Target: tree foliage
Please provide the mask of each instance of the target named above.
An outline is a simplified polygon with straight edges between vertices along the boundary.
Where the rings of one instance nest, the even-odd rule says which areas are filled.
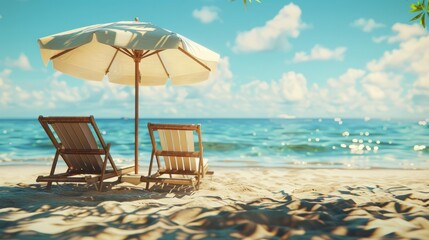
[[[420,0],[416,3],[412,3],[410,6],[410,12],[417,13],[410,21],[414,21],[419,20],[420,24],[425,28],[426,28],[426,21],[429,16],[429,3],[426,3],[425,5],[425,1],[420,2]]]
[[[243,3],[246,7],[247,5],[247,3],[252,3],[252,0],[243,0]],[[253,0],[256,2],[261,3],[261,0]]]
[[[253,1],[251,0],[243,0],[244,4],[247,4],[247,2],[251,3]],[[256,2],[261,3],[261,1],[259,0],[255,0]]]

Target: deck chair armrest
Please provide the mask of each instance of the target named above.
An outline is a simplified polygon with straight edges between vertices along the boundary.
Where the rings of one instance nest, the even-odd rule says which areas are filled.
[[[59,150],[61,154],[69,154],[86,155],[102,155],[106,154],[106,151],[103,149],[61,149]]]
[[[155,155],[160,156],[168,156],[185,157],[199,157],[200,152],[188,152],[170,151],[155,151]]]
[[[134,169],[134,165],[129,166],[121,167],[117,169],[119,174],[120,175],[121,175],[132,172]]]

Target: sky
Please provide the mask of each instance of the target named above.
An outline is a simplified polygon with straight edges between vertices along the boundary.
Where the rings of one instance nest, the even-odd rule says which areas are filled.
[[[156,0],[92,0],[55,1],[43,0],[1,0],[0,8],[0,118],[36,118],[40,115],[93,115],[97,118],[134,117],[134,88],[110,83],[105,79],[102,83],[81,80],[55,71],[51,64],[43,65],[37,42],[38,38],[69,30],[94,24],[139,19],[181,34],[219,53],[221,58],[216,72],[205,82],[188,86],[173,86],[169,83],[165,86],[140,88],[140,118],[329,118],[333,117],[352,118],[402,118],[423,119],[429,117],[429,38],[428,31],[416,23],[408,22],[414,16],[407,11],[412,0],[304,1],[263,0],[260,4],[254,2],[245,8],[241,0],[186,0],[180,1]]]

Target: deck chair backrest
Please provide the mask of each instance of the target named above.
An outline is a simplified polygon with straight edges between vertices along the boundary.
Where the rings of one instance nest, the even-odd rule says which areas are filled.
[[[160,150],[163,151],[181,153],[196,153],[195,149],[194,132],[198,135],[199,151],[202,151],[202,147],[200,127],[199,125],[170,124],[155,124],[149,123],[148,126],[149,132],[151,136],[152,146],[154,151]],[[198,171],[198,165],[199,157],[187,157],[178,155],[176,156],[163,156],[166,170],[173,170],[194,171]],[[155,137],[154,131],[158,131],[158,141]],[[161,149],[157,149],[157,142],[160,143]]]
[[[91,125],[98,136],[99,132],[92,115],[91,117],[44,117],[40,116],[39,120],[54,145],[57,149],[68,150],[68,153],[63,153],[61,155],[68,166],[70,171],[86,173],[100,173],[102,169],[103,163],[101,156],[92,154],[79,154],[73,153],[73,151],[86,150],[98,150],[99,148],[96,140],[90,128]],[[100,134],[98,138],[103,148],[105,144]],[[55,138],[54,131],[58,139]]]

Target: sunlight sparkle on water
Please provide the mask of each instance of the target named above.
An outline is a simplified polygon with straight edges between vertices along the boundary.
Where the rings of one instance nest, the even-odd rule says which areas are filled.
[[[427,147],[424,145],[414,145],[413,150],[416,151],[421,151],[425,149]]]

